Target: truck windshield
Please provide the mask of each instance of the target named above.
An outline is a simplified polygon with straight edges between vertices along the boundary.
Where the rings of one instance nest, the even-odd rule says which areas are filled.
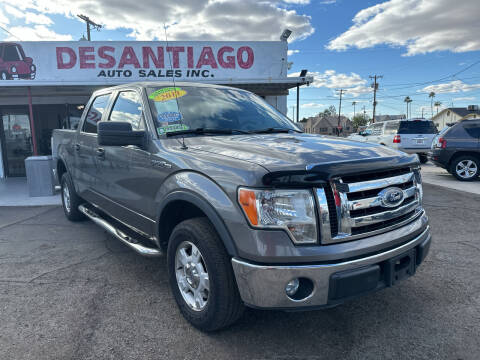
[[[185,133],[185,130],[205,129],[243,131],[247,132],[264,131],[268,129],[272,129],[300,131],[290,120],[259,97],[246,91],[225,88],[182,86],[175,87],[151,87],[146,89],[152,114],[159,135],[176,132]]]

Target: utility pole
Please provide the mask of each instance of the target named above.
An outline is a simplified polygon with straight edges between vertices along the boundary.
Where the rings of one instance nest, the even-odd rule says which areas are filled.
[[[357,102],[355,101],[353,101],[352,104],[354,108],[354,119],[356,114],[355,107]]]
[[[78,17],[86,22],[87,28],[87,40],[90,41],[91,41],[90,30],[90,25],[95,29],[98,31],[101,27],[102,29],[102,25],[98,24],[94,22],[87,16],[81,14],[76,16],[78,16]]]
[[[339,94],[339,106],[338,117],[337,132],[338,136],[340,136],[341,116],[341,111],[342,95],[347,91],[343,89],[340,89],[335,91]]]
[[[291,106],[292,108],[292,121],[296,121],[294,120],[295,118],[295,106]]]
[[[377,103],[376,100],[376,93],[378,89],[378,86],[377,79],[383,78],[383,76],[374,74],[376,75],[370,76],[369,77],[369,78],[374,79],[374,83],[370,86],[374,89],[374,93],[373,110],[372,123],[375,123],[375,112]]]
[[[366,117],[366,113],[365,106],[363,106],[363,118],[365,121]]]

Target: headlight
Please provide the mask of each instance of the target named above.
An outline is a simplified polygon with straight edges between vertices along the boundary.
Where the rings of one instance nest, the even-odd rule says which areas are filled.
[[[30,70],[31,72],[35,72],[36,68],[35,65],[31,64],[33,65],[30,65]]]
[[[14,73],[18,72],[17,71],[16,67],[14,66],[11,67],[11,72]]]
[[[315,205],[313,197],[310,191],[306,190],[263,190],[240,188],[238,194],[238,200],[250,224],[255,227],[262,228],[274,228],[287,230],[293,242],[297,244],[311,244],[317,242],[317,235],[315,209]]]

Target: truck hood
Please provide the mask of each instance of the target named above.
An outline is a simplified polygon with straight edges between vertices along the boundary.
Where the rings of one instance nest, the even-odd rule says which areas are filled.
[[[223,136],[201,136],[188,138],[188,148],[218,154],[260,165],[270,172],[303,170],[316,164],[320,164],[344,162],[356,162],[360,160],[388,159],[405,157],[405,154],[382,145],[355,141],[347,139],[301,133],[287,134],[262,134]]]

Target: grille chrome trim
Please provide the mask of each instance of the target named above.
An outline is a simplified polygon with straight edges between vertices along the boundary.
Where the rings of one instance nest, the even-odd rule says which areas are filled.
[[[414,177],[414,173],[412,172],[410,173],[393,177],[367,181],[355,183],[348,183],[348,192],[352,193],[355,192],[378,189],[394,185],[401,184],[412,181]]]
[[[387,178],[383,178],[359,182],[343,183],[341,178],[334,179],[330,183],[333,198],[325,193],[331,189],[317,188],[315,192],[319,211],[319,219],[321,238],[321,244],[330,244],[349,241],[386,232],[405,225],[414,220],[423,214],[422,203],[422,190],[413,171],[406,174],[398,175]],[[396,185],[402,187],[405,201],[396,208],[389,208],[382,206],[379,195],[372,197],[375,189],[380,193],[383,189]],[[348,196],[355,192],[355,200],[348,200]],[[350,215],[350,211],[355,211],[355,214]],[[361,193],[368,190],[370,193]],[[364,214],[360,210],[366,210]],[[398,223],[394,220],[398,218]],[[332,220],[337,220],[335,224]],[[360,196],[369,196],[364,198]]]

